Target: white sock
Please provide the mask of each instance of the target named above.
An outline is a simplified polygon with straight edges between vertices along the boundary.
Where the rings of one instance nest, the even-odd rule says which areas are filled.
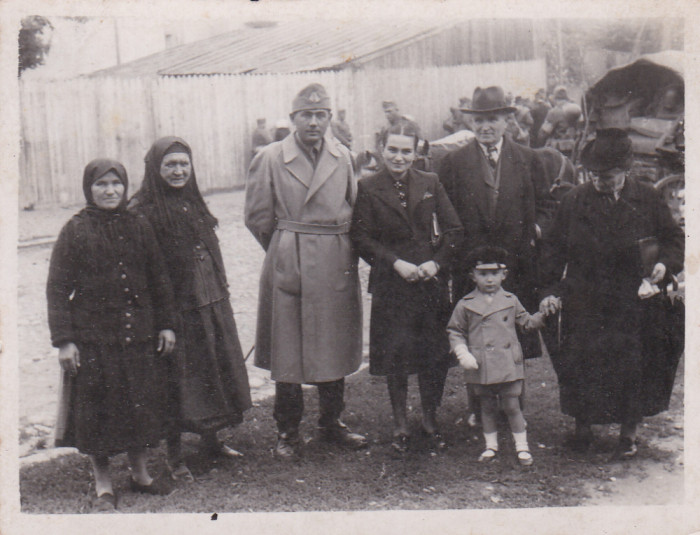
[[[513,432],[512,434],[515,444],[516,451],[529,451],[528,441],[527,440],[527,433],[528,432],[524,431],[520,433]]]
[[[486,449],[491,449],[495,451],[498,451],[497,432],[488,433],[484,432],[485,444]]]

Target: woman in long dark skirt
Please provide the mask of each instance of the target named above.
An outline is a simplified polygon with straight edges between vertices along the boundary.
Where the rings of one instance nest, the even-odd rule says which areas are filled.
[[[169,491],[162,483],[153,480],[147,471],[145,447],[158,445],[163,421],[162,395],[165,387],[160,378],[160,359],[172,351],[175,343],[175,311],[172,291],[153,232],[145,219],[126,211],[127,173],[119,162],[100,158],[89,163],[84,172],[83,189],[88,204],[64,226],[53,249],[47,286],[48,315],[53,346],[59,347],[59,360],[64,372],[65,403],[61,408],[62,420],[57,427],[57,445],[76,447],[90,456],[94,471],[98,510],[107,511],[117,507],[109,471],[109,456],[128,451],[132,475],[131,490],[163,495]]]
[[[223,261],[215,229],[217,221],[206,205],[197,186],[190,146],[178,137],[164,137],[155,142],[145,157],[145,175],[141,188],[132,201],[132,208],[148,218],[154,229],[172,281],[180,319],[179,340],[170,369],[170,403],[172,423],[168,439],[168,462],[174,479],[193,480],[182,455],[180,433],[186,431],[201,434],[201,450],[211,456],[238,457],[240,453],[226,445],[217,438],[217,430],[241,423],[244,413],[251,405],[250,393],[247,374],[231,306]]]

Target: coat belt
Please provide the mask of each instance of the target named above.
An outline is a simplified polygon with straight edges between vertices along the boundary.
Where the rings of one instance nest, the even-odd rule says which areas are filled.
[[[277,223],[276,228],[280,230],[286,230],[297,233],[305,234],[328,235],[334,235],[347,234],[350,230],[351,222],[347,222],[339,224],[322,224],[308,223],[285,220],[278,220]]]

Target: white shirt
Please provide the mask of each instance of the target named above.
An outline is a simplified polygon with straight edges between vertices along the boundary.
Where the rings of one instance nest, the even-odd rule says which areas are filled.
[[[494,152],[495,161],[498,161],[502,147],[503,143],[503,138],[502,136],[494,146],[496,149],[495,154]],[[489,147],[485,145],[480,142],[478,143],[487,159],[490,159]]]

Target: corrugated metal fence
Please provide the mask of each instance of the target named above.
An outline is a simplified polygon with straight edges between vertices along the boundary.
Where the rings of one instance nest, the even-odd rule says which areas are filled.
[[[250,138],[257,118],[265,117],[270,127],[278,120],[287,118],[294,95],[308,83],[319,82],[325,85],[336,109],[344,108],[355,139],[353,150],[372,149],[375,132],[384,122],[380,101],[391,99],[397,102],[402,112],[414,116],[429,140],[446,135],[440,126],[461,96],[471,96],[475,86],[499,84],[516,94],[531,95],[546,83],[545,60],[414,69],[350,70],[276,75],[200,76],[157,78],[88,78],[48,82],[20,81],[22,144],[20,201],[23,205],[80,202],[82,198],[81,176],[84,165],[94,157],[113,157],[123,162],[130,174],[132,194],[138,189],[143,171],[143,158],[153,140],[164,135],[180,135],[192,145],[199,184],[203,191],[243,186],[250,157]]]

